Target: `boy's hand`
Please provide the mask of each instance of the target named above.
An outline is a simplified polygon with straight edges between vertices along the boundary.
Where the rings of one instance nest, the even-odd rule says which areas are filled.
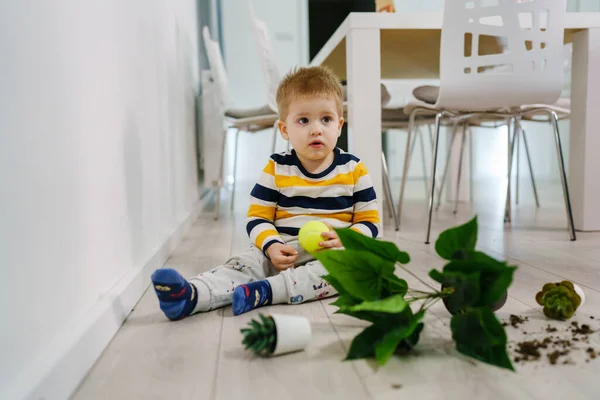
[[[298,257],[298,251],[294,247],[287,245],[279,243],[275,243],[267,249],[267,253],[273,265],[277,270],[282,271],[291,268],[295,268],[294,263]]]
[[[339,248],[343,247],[338,235],[337,234],[330,225],[328,225],[331,231],[322,233],[322,237],[327,240],[319,243],[319,246],[325,248],[323,249]]]

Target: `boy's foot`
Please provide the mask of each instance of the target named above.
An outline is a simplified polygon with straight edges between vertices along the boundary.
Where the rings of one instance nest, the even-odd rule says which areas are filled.
[[[167,268],[155,270],[151,278],[156,293],[158,297],[161,309],[169,319],[173,321],[182,319],[191,314],[197,304],[198,296],[196,287],[183,278],[183,276],[173,269]]]
[[[232,309],[234,315],[239,315],[241,314],[262,306],[267,305],[272,302],[272,292],[270,284],[267,280],[263,280],[236,287],[233,294]]]

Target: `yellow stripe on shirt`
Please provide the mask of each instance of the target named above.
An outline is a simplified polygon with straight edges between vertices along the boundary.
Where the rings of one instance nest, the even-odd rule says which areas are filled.
[[[275,217],[276,220],[280,220],[288,218],[303,216],[309,216],[315,219],[321,218],[325,218],[336,219],[348,223],[352,222],[353,214],[348,212],[338,213],[325,214],[327,213],[305,213],[293,214],[286,211],[281,210],[277,210]]]
[[[380,222],[378,210],[368,210],[364,211],[359,211],[354,213],[354,217],[352,221],[354,223],[365,222],[378,223]]]
[[[275,206],[265,206],[257,204],[251,204],[248,212],[247,217],[255,217],[265,219],[269,221],[273,221],[275,213]]]
[[[275,230],[270,229],[262,232],[257,236],[255,243],[260,248],[265,239],[271,236],[279,236],[279,232]]]
[[[354,180],[353,171],[345,174],[339,174],[331,179],[325,180],[315,181],[304,179],[298,176],[275,175],[275,183],[278,188],[284,188],[298,186],[317,186],[319,187],[337,185],[354,185]]]

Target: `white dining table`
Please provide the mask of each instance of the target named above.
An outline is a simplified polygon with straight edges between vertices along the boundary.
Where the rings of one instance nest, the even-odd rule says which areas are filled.
[[[442,12],[376,13],[372,12],[360,13],[353,12],[347,17],[309,64],[329,66],[342,79],[347,80],[348,102],[348,150],[358,156],[369,169],[379,200],[379,208],[382,216],[382,168],[381,163],[382,137],[380,83],[382,79],[439,79],[439,54],[442,22]],[[565,28],[565,43],[572,42],[573,50],[571,88],[571,115],[568,174],[568,181],[576,231],[600,231],[600,111],[600,23],[600,13],[567,13]]]

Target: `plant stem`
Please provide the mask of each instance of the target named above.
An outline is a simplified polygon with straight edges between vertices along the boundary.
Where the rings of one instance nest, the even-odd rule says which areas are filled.
[[[436,292],[438,292],[438,291],[426,282],[424,281],[415,274],[413,273],[402,265],[398,263],[403,270],[408,273],[420,282],[429,288]]]

